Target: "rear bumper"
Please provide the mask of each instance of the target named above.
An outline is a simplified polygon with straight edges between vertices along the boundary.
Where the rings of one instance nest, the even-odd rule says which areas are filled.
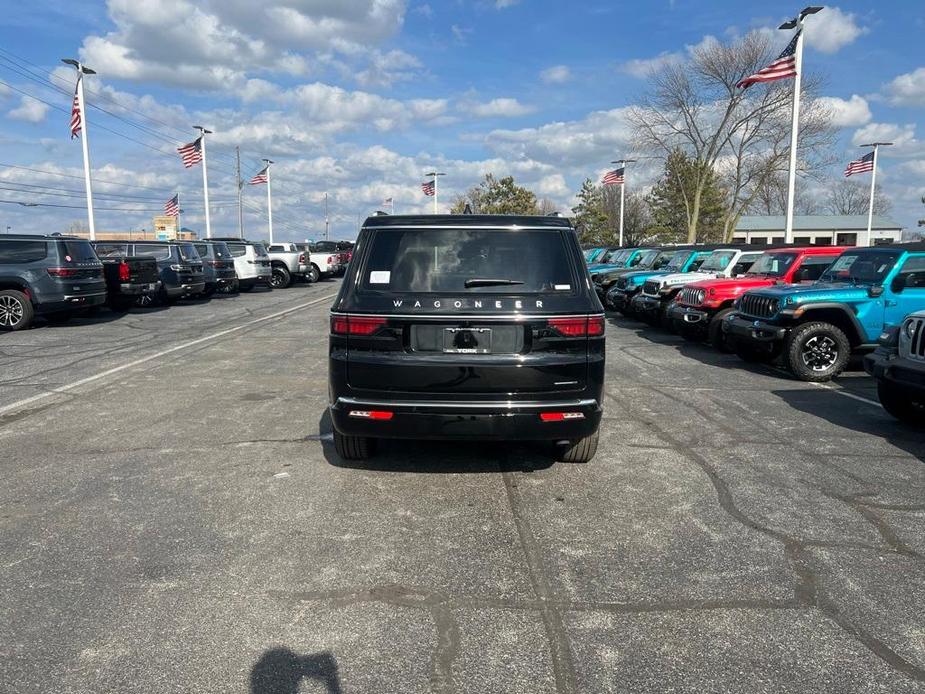
[[[160,281],[156,280],[152,282],[130,283],[120,283],[115,286],[111,294],[115,296],[126,296],[137,297],[156,292],[160,285]]]
[[[37,314],[43,314],[54,313],[83,308],[102,305],[107,301],[107,291],[102,291],[84,294],[74,295],[67,294],[59,295],[50,301],[42,301],[34,306]]]
[[[330,407],[333,426],[341,434],[355,436],[402,439],[465,440],[573,440],[590,435],[598,429],[602,415],[600,401],[593,399],[534,401],[452,401],[372,400],[338,397]],[[539,416],[544,412],[560,412],[579,413],[582,417],[563,421],[543,422]],[[384,411],[393,413],[390,420],[378,420],[354,416],[350,412]]]
[[[746,319],[736,314],[730,314],[723,322],[723,329],[724,333],[740,341],[750,341],[767,344],[781,341],[787,336],[788,327],[771,324],[760,320],[752,320]]]
[[[925,362],[918,361],[885,354],[878,350],[871,354],[865,356],[863,360],[865,370],[877,380],[891,383],[907,391],[925,395]]]
[[[189,296],[203,292],[205,288],[205,284],[204,279],[196,282],[190,282],[175,286],[166,288],[167,295],[172,298]]]

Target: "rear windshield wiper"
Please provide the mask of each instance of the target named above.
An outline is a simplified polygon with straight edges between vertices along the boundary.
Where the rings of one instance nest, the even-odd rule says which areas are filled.
[[[525,283],[523,281],[508,279],[482,278],[471,278],[466,280],[464,284],[465,288],[481,287],[505,285],[520,285]]]

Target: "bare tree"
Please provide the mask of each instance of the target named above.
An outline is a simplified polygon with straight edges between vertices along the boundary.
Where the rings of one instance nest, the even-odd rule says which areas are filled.
[[[865,215],[869,213],[870,199],[869,186],[842,179],[832,181],[825,190],[824,206],[827,213],[835,215]],[[892,208],[892,203],[877,185],[875,192],[873,210],[874,214],[889,214]]]
[[[538,214],[543,215],[548,215],[558,211],[558,206],[554,202],[547,198],[544,198],[539,201],[538,206]]]
[[[89,232],[89,228],[86,222],[81,220],[75,220],[70,223],[67,228],[67,233],[74,233]]]
[[[730,239],[740,216],[754,201],[766,180],[782,171],[789,156],[789,122],[792,85],[790,81],[755,85],[747,89],[739,89],[736,84],[772,61],[777,43],[765,34],[754,32],[732,43],[708,42],[692,50],[689,60],[671,63],[650,73],[651,90],[630,114],[638,148],[666,157],[678,147],[701,166],[702,173],[685,185],[684,199],[687,216],[687,238],[691,243],[696,239],[704,192],[712,176],[720,174],[727,192],[727,211],[724,221],[724,235]],[[802,111],[799,146],[801,170],[811,170],[832,136],[828,113],[812,98],[818,81],[806,78],[804,90],[808,98]]]
[[[786,172],[778,172],[777,174],[767,177],[756,186],[756,194],[748,206],[747,213],[752,214],[775,215],[785,215],[787,206],[788,184]],[[798,188],[795,192],[794,210],[795,214],[804,215],[818,214],[820,210],[816,197],[804,188]]]

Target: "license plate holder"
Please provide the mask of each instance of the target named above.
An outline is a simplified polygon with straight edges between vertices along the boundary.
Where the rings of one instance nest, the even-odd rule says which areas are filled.
[[[444,328],[443,335],[443,353],[472,354],[491,354],[492,332],[491,328],[454,328]]]

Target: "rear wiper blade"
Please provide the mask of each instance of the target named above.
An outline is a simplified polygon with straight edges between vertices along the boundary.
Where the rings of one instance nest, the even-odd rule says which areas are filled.
[[[464,284],[465,288],[507,285],[520,285],[524,283],[523,281],[508,279],[486,278],[471,278],[466,280]]]

